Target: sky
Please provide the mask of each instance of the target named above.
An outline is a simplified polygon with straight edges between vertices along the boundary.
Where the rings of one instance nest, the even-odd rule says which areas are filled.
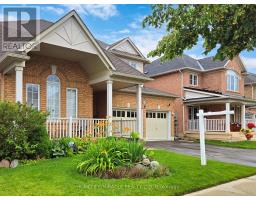
[[[147,56],[148,52],[156,47],[157,43],[165,33],[164,28],[160,29],[155,29],[151,27],[143,28],[141,24],[144,17],[151,13],[151,6],[140,4],[136,5],[126,4],[120,5],[106,4],[102,5],[84,4],[79,4],[55,5],[46,4],[42,5],[29,5],[30,6],[37,6],[40,11],[40,18],[54,22],[63,16],[72,9],[76,10],[87,26],[96,38],[110,44],[125,37],[130,37],[139,48],[144,55]],[[256,50],[248,52],[244,51],[240,55],[248,71],[251,72],[256,73]],[[194,58],[202,58],[206,56],[202,54],[203,51],[201,39],[196,46],[191,49],[184,52]],[[0,22],[3,18],[2,11],[3,7],[9,5],[0,5]],[[215,51],[211,51],[207,56],[210,56],[214,55]],[[157,58],[149,58],[151,61]],[[12,19],[16,19],[14,15]],[[16,4],[11,6],[17,6]],[[29,6],[27,5],[21,5],[24,6]]]

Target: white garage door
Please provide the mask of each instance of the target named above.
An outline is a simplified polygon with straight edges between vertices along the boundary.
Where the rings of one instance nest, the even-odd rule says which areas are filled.
[[[167,112],[151,111],[147,111],[146,116],[146,139],[149,140],[167,140],[171,137],[167,136],[170,134],[168,130],[172,130],[171,129],[167,127],[170,126],[170,123],[168,119],[168,114]]]

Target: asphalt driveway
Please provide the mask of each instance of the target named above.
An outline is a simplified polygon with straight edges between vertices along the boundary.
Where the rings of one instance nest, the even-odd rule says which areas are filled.
[[[226,162],[234,163],[244,165],[252,166],[256,167],[256,150],[246,149],[231,148],[215,146],[213,145],[206,145],[206,153],[207,159],[216,160]],[[180,153],[182,153],[194,156],[200,156],[200,148],[199,143],[189,142],[175,142],[159,141],[155,141],[153,142],[148,142],[147,141],[146,146],[152,148],[163,149]]]

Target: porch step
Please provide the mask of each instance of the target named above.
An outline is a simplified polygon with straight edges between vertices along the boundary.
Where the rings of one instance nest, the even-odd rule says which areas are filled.
[[[242,133],[238,132],[232,132],[228,133],[220,132],[207,132],[206,135],[206,140],[212,140],[229,141],[241,141],[246,140],[245,136]],[[199,138],[199,133],[191,132],[186,132],[184,135],[184,139],[189,140],[198,140]]]

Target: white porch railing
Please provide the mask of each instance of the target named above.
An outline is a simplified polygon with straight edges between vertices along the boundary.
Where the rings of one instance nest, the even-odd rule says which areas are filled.
[[[112,124],[113,135],[120,136],[130,136],[131,132],[135,131],[137,130],[137,126],[136,119],[113,119]]]
[[[87,137],[104,137],[107,135],[108,121],[107,119],[100,119],[80,118],[59,118],[55,119],[48,119],[46,124],[47,126],[47,130],[49,135],[52,139],[56,138],[71,137],[80,137],[78,138]]]
[[[52,139],[56,139],[66,137],[76,137],[80,138],[87,137],[95,137],[93,138],[106,137],[108,134],[108,126],[109,124],[107,119],[80,118],[57,118],[55,119],[48,119],[46,123],[48,133],[50,138]],[[136,119],[113,119],[112,122],[112,127],[113,135],[116,136],[130,136],[131,132],[136,130]]]
[[[226,123],[225,119],[206,119],[205,121],[206,131],[211,132],[209,131],[216,132],[224,132],[226,128]],[[199,120],[195,119],[197,120],[188,120],[188,131],[199,131]]]

